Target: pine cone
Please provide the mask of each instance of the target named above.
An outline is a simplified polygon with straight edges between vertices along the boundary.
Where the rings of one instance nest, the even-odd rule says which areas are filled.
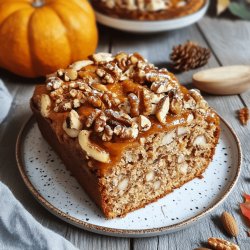
[[[188,71],[188,70],[197,68],[203,66],[207,63],[209,59],[211,54],[209,49],[200,47],[197,43],[190,41],[188,41],[184,44],[173,47],[170,57],[173,63],[173,68],[178,71]]]

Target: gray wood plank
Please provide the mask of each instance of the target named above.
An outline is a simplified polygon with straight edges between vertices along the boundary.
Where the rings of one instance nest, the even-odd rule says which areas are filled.
[[[133,239],[132,243],[133,245],[133,250],[142,250],[140,249],[147,250],[153,250],[158,249],[159,240],[158,237],[151,237],[149,238],[139,238]]]
[[[199,22],[199,26],[205,37],[208,42],[217,56],[222,65],[246,64],[250,65],[250,52],[249,48],[250,32],[250,26],[249,22],[237,19],[233,20],[222,18],[215,19],[210,17],[205,17]]]
[[[130,243],[129,239],[123,238],[117,238],[104,236],[84,231],[86,232],[83,233],[83,230],[75,228],[70,227],[67,232],[66,237],[69,240],[81,250],[93,250],[91,249],[100,250],[104,249],[117,250],[125,250],[130,249]]]
[[[206,16],[200,23],[199,26],[205,37],[208,42],[212,47],[217,56],[218,60],[220,61],[221,65],[234,65],[241,64],[250,65],[250,51],[249,47],[250,39],[250,26],[249,22],[240,20],[236,20],[234,21],[220,18],[215,20]],[[250,91],[241,94],[241,97],[246,105],[250,106]]]

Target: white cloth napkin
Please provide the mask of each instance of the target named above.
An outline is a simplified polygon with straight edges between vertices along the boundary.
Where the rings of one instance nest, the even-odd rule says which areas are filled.
[[[32,215],[26,210],[14,196],[7,186],[0,181],[0,250],[76,250],[76,248],[68,241],[58,234],[44,227],[34,219]],[[13,99],[1,79],[0,80],[0,125],[8,113]]]
[[[57,250],[76,250],[76,248],[68,241],[61,236],[48,229],[44,227],[34,219],[30,213],[19,203],[7,186],[0,182],[0,202],[1,206],[0,213],[0,249],[3,250]]]
[[[9,111],[12,101],[13,98],[12,97],[5,86],[2,80],[0,78],[0,123],[2,122],[7,115]]]

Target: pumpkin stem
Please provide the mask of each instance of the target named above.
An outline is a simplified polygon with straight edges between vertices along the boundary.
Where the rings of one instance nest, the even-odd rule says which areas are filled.
[[[36,8],[42,7],[44,4],[44,0],[33,0],[32,6]]]

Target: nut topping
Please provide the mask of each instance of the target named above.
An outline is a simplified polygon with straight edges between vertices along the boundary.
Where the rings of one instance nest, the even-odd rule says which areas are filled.
[[[100,108],[104,107],[102,100],[101,101],[100,97],[96,96],[92,95],[94,96],[89,96],[87,99],[87,100],[92,106],[96,108]]]
[[[50,112],[51,106],[52,105],[51,102],[50,97],[48,95],[44,94],[42,94],[40,103],[41,107],[41,113],[43,117],[48,117]]]
[[[78,75],[76,70],[72,68],[73,69],[68,68],[70,69],[66,69],[64,72],[64,80],[67,81],[71,81],[76,80]]]
[[[160,93],[164,93],[169,91],[173,88],[172,87],[168,82],[153,82],[151,86],[151,90],[156,93],[158,94]]]
[[[108,53],[96,53],[98,54],[93,54],[92,57],[94,61],[101,64],[112,61],[113,59],[112,54]]]
[[[213,248],[219,250],[240,250],[239,246],[237,246],[237,245],[233,243],[220,238],[209,238],[208,240],[208,244]]]
[[[71,110],[69,113],[68,117],[66,119],[63,124],[63,128],[67,135],[73,138],[77,137],[82,127],[82,125],[78,114],[75,110]]]
[[[157,107],[156,116],[159,121],[163,124],[166,124],[166,115],[168,114],[169,108],[169,103],[170,101],[169,96],[165,96],[165,98],[164,96],[158,104]]]
[[[78,113],[74,110],[71,110],[69,113],[67,120],[66,118],[67,128],[80,130],[82,126]]]
[[[111,141],[113,136],[113,131],[109,125],[106,125],[104,128],[104,132],[102,136],[102,140],[105,141]]]
[[[131,109],[130,107],[130,112],[133,118],[134,117],[135,117],[139,115],[139,103],[140,105],[138,97],[133,93],[131,93],[128,95],[128,99],[130,104]]]
[[[60,78],[55,76],[50,76],[52,77],[48,77],[46,80],[47,85],[47,89],[50,90],[54,89],[54,90],[58,89],[62,86],[63,82]]]
[[[199,108],[207,109],[208,108],[208,104],[207,103],[203,98],[200,93],[200,91],[195,89],[192,89],[188,92],[190,92],[190,94],[196,102]]]
[[[101,110],[95,109],[88,117],[85,124],[87,128],[88,127],[91,127],[93,123],[96,119],[101,113]]]
[[[94,130],[97,132],[101,132],[103,131],[105,126],[106,126],[107,117],[105,116],[103,112],[101,112],[99,116],[96,118],[95,123]]]
[[[140,115],[138,119],[138,120],[140,131],[146,131],[150,129],[151,127],[151,121],[146,117],[142,115]]]
[[[117,125],[114,130],[114,134],[115,134],[121,138],[124,139],[133,139],[137,137],[139,132],[138,128],[134,127],[129,127],[129,128],[124,126],[118,125]]]
[[[114,124],[122,124],[126,126],[131,126],[133,121],[131,117],[128,114],[116,111],[110,110],[112,109],[107,109],[106,111],[105,109],[105,114],[112,120],[114,121]]]
[[[75,62],[65,69],[59,69],[55,73],[48,75],[46,81],[47,85],[46,89],[48,93],[41,96],[41,113],[44,117],[48,116],[50,112],[69,112],[68,117],[63,126],[65,133],[72,137],[76,137],[82,128],[90,129],[99,138],[104,141],[110,141],[119,139],[130,140],[137,138],[139,134],[149,130],[152,126],[152,122],[157,120],[164,125],[173,117],[173,124],[179,127],[168,133],[163,140],[162,145],[167,145],[172,142],[176,135],[181,136],[187,133],[187,128],[180,126],[186,121],[189,125],[194,119],[199,119],[208,115],[208,105],[197,90],[191,90],[188,92],[183,92],[174,76],[165,69],[159,69],[147,61],[139,53],[129,54],[121,52],[114,56],[108,53],[98,53],[91,56],[89,60],[84,60]],[[207,143],[206,139],[202,138],[198,137],[193,139],[194,145],[203,146]],[[81,113],[81,118],[83,122],[81,126],[77,112]],[[78,121],[78,125],[74,125],[74,118]],[[188,110],[195,110],[195,112],[188,114]],[[181,123],[178,122],[182,119]]]
[[[150,91],[148,91],[145,89],[143,89],[143,94],[142,92],[143,100],[143,104],[144,108],[143,115],[147,115],[145,116],[152,114],[153,108],[151,101],[151,96],[149,92]]]
[[[76,138],[78,135],[80,131],[80,130],[72,128],[68,128],[67,121],[64,121],[63,124],[63,129],[69,137],[74,138]]]
[[[183,108],[183,104],[181,98],[175,96],[174,98],[173,96],[173,98],[170,105],[170,110],[173,114],[177,115],[180,114]]]
[[[87,155],[88,156],[100,162],[106,163],[110,162],[110,158],[109,153],[108,153],[97,145],[92,143],[89,138],[91,132],[86,130],[81,130],[78,136],[78,140],[79,144],[83,150]]]
[[[89,60],[84,60],[80,61],[77,61],[70,65],[69,67],[77,71],[78,71],[85,67],[89,65],[92,65],[93,63],[93,61]]]

